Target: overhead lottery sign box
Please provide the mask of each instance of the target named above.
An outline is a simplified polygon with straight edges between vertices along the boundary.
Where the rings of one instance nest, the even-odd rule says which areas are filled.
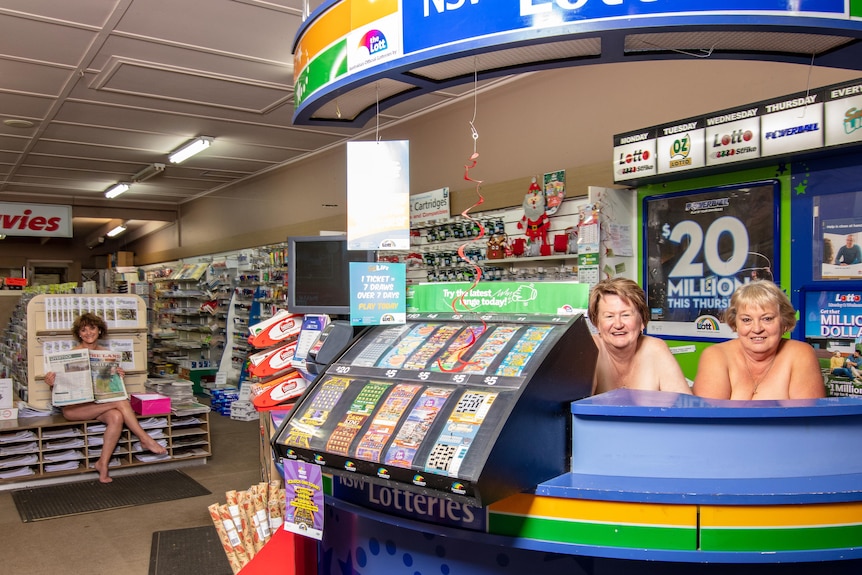
[[[728,164],[760,157],[760,131],[759,106],[755,106],[727,111],[705,118],[705,140],[706,166],[714,166]]]
[[[823,146],[823,105],[820,93],[810,93],[767,102],[763,105],[764,114],[761,118],[761,142],[762,156],[772,156],[819,148]]]
[[[829,146],[862,142],[862,81],[857,81],[852,83],[828,89],[825,94],[825,144]]]
[[[646,129],[614,136],[614,175],[615,181],[624,181],[631,180],[646,176],[653,176],[657,174],[656,157],[656,134],[655,129]]]
[[[615,135],[613,157],[615,182],[637,185],[666,179],[678,172],[695,171],[745,162],[748,168],[775,162],[782,156],[800,160],[809,155],[831,147],[862,144],[862,79],[858,79],[750,104],[701,116]]]
[[[704,132],[702,120],[694,119],[670,125],[660,126],[657,130],[657,165],[659,174],[667,174],[705,167],[704,154]]]

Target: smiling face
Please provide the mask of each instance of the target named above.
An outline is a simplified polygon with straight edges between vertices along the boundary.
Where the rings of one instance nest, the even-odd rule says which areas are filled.
[[[100,335],[100,331],[98,327],[93,325],[85,325],[80,326],[78,333],[82,345],[86,347],[91,347],[97,344]]]
[[[778,306],[768,306],[764,308],[757,305],[744,305],[739,307],[736,320],[736,329],[739,340],[744,349],[756,354],[764,354],[777,349],[782,336],[785,330],[779,313]]]
[[[598,304],[597,323],[596,327],[600,337],[606,345],[621,349],[636,344],[644,326],[641,316],[635,306],[630,302],[616,295],[610,294],[605,294],[600,299]]]

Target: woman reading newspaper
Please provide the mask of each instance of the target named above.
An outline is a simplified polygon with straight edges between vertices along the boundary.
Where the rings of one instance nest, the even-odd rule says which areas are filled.
[[[103,436],[103,444],[101,454],[95,465],[101,483],[108,483],[112,481],[109,475],[109,462],[118,443],[124,423],[139,439],[142,447],[156,454],[165,454],[167,449],[149,436],[141,426],[128,400],[126,398],[103,403],[92,402],[71,404],[62,406],[63,416],[70,421],[99,420],[107,426]],[[91,313],[84,313],[73,323],[72,334],[79,343],[75,349],[100,350],[106,349],[98,343],[99,339],[107,335],[107,326],[101,317]],[[45,383],[53,388],[57,376],[56,372],[50,371],[45,374]],[[121,378],[125,375],[122,368],[117,368],[116,372]]]

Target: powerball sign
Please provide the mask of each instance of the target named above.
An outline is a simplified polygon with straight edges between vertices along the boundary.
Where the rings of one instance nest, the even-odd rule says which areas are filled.
[[[650,315],[646,333],[657,336],[708,339],[728,339],[736,336],[721,319],[735,289],[740,285],[758,279],[774,280],[778,277],[776,265],[778,254],[774,239],[778,234],[777,217],[778,182],[760,182],[751,184],[648,197],[644,201],[644,230],[647,253],[644,283]]]

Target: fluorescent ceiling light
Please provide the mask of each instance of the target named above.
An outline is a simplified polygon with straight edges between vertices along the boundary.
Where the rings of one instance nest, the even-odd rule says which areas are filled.
[[[214,138],[206,136],[202,136],[195,139],[176,150],[169,155],[169,160],[171,163],[178,164],[207,148],[213,143]]]
[[[107,236],[112,238],[117,236],[125,232],[127,228],[125,223],[117,226],[112,229],[106,233]]]
[[[165,168],[165,164],[161,163],[154,163],[147,166],[132,176],[132,181],[136,183],[145,181],[161,173]]]
[[[108,189],[105,194],[105,197],[109,199],[114,198],[120,195],[129,190],[130,186],[129,184],[124,182],[120,182]]]
[[[105,236],[98,236],[91,239],[87,242],[86,247],[92,249],[104,243],[105,241]]]

